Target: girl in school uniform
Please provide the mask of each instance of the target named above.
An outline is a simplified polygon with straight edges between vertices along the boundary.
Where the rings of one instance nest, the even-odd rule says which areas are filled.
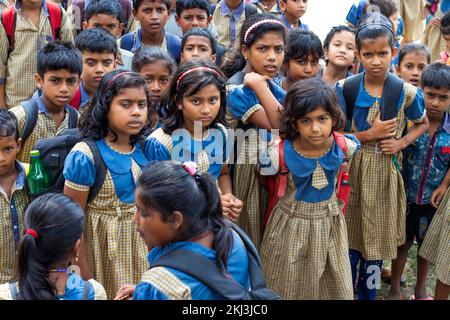
[[[441,51],[445,50],[445,42],[442,36],[442,33],[440,29],[442,19],[447,12],[450,11],[450,0],[425,0],[425,4],[426,26],[422,41],[423,44],[430,50],[431,56],[431,61],[434,62],[440,60],[440,55]]]
[[[261,261],[268,288],[280,294],[283,299],[317,300],[322,299],[353,299],[353,293],[346,226],[341,206],[336,197],[335,188],[337,174],[345,158],[350,159],[359,147],[359,142],[353,135],[339,136],[342,141],[338,146],[334,132],[341,129],[344,123],[337,96],[333,89],[320,79],[313,78],[297,82],[289,90],[285,98],[281,119],[282,126],[286,139],[283,146],[284,160],[289,170],[285,194],[279,201],[273,210],[268,222],[261,245]],[[271,158],[274,167],[278,167],[278,151]]]
[[[33,201],[25,212],[25,224],[24,235],[20,242],[17,257],[18,268],[17,275],[19,281],[0,285],[0,300],[106,300],[106,293],[102,285],[95,280],[83,281],[75,265],[78,259],[84,223],[84,216],[82,208],[68,197],[64,195],[51,193],[42,196]]]
[[[134,188],[142,169],[148,162],[138,143],[149,120],[149,96],[145,81],[139,74],[131,72],[114,71],[107,74],[102,80],[94,98],[92,107],[87,114],[86,124],[82,128],[83,138],[91,137],[95,142],[106,168],[106,174],[101,188],[92,201],[87,202],[90,188],[94,185],[97,175],[93,153],[87,143],[83,141],[75,145],[65,160],[64,174],[65,180],[64,193],[78,202],[85,211],[85,228],[82,249],[80,256],[80,265],[83,276],[88,279],[93,276],[104,285],[109,298],[113,298],[118,288],[123,284],[137,282],[140,276],[145,271],[147,249],[143,241],[135,231],[132,221],[135,210]]]
[[[358,263],[359,265],[358,295],[359,299],[375,299],[380,276],[382,260],[394,259],[397,254],[397,247],[405,242],[405,228],[406,198],[401,172],[402,155],[400,151],[424,133],[428,127],[428,121],[425,115],[422,92],[409,83],[403,83],[398,101],[392,108],[396,108],[397,114],[394,118],[382,121],[380,116],[383,97],[383,90],[389,71],[392,58],[396,53],[394,32],[388,19],[376,12],[365,16],[359,24],[356,36],[357,55],[365,69],[364,73],[339,81],[336,86],[344,113],[352,102],[344,97],[343,92],[346,84],[357,79],[359,83],[352,95],[357,96],[354,102],[353,115],[346,122],[351,125],[346,130],[354,133],[363,146],[350,163],[350,179],[352,187],[346,214],[353,278],[355,283]],[[414,123],[406,135],[401,137],[408,118]]]
[[[228,140],[228,133],[224,125],[226,121],[226,79],[212,62],[197,60],[193,60],[180,66],[174,76],[168,93],[164,98],[162,104],[167,106],[167,116],[162,121],[162,127],[153,132],[147,139],[145,153],[149,161],[161,161],[165,160],[192,161],[197,163],[202,173],[209,172],[217,182],[220,189],[224,214],[228,216],[234,221],[238,216],[244,204],[233,195],[227,160],[232,144]]]
[[[277,75],[283,62],[285,41],[285,26],[270,14],[254,14],[245,21],[241,34],[242,54],[236,63],[242,71],[238,72],[229,80],[236,84],[229,92],[227,98],[227,107],[236,124],[236,128],[248,135],[243,139],[237,138],[234,165],[233,185],[235,196],[244,202],[244,207],[237,222],[251,238],[258,249],[261,239],[262,225],[267,208],[268,200],[268,193],[258,177],[262,168],[260,158],[264,153],[271,138],[270,130],[274,128],[269,121],[263,105],[271,106],[273,111],[277,113],[286,92],[271,79]],[[261,132],[257,129],[266,129]]]

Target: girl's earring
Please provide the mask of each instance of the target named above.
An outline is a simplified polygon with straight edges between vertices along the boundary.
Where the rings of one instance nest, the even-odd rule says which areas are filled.
[[[182,110],[183,108],[183,106],[181,105],[179,105],[177,106],[179,110]]]
[[[71,263],[69,267],[67,269],[67,273],[72,274],[70,273],[74,273],[80,276],[81,276],[81,271],[79,266],[78,265],[79,257],[79,253],[77,253],[77,255],[75,259],[75,264],[73,263]]]

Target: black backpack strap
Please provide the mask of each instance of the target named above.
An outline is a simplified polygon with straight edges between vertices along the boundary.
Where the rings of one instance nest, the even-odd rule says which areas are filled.
[[[343,87],[343,95],[345,100],[346,106],[346,116],[347,126],[346,130],[349,131],[351,130],[351,124],[353,117],[354,108],[357,97],[359,90],[360,84],[363,77],[363,73],[361,73],[350,77],[345,80]]]
[[[36,125],[39,111],[38,110],[38,106],[35,100],[33,99],[21,103],[25,112],[25,122],[21,137],[22,139],[22,143],[24,143],[28,137],[29,137]]]
[[[404,85],[404,81],[397,76],[389,72],[384,84],[382,96],[381,111],[380,120],[384,121],[392,119],[396,117],[399,111],[398,104]]]
[[[245,19],[248,19],[252,14],[256,14],[257,12],[257,7],[254,5],[250,3],[245,3]]]
[[[17,300],[18,293],[17,290],[16,282],[12,283],[9,283],[10,291],[12,299],[13,300]]]
[[[195,278],[200,281],[212,290],[216,292],[228,300],[243,300],[247,292],[241,285],[232,278],[222,273],[214,263],[201,255],[189,250],[182,250],[180,249],[167,253],[156,261],[151,267],[160,267],[158,266],[169,267],[181,271]]]
[[[99,192],[104,182],[106,175],[107,170],[106,165],[99,150],[97,145],[93,139],[89,138],[84,140],[90,148],[94,158],[94,165],[96,172],[95,180],[94,185],[90,188],[87,202],[91,202],[96,196]]]
[[[78,113],[76,110],[76,109],[69,105],[68,108],[69,117],[68,121],[68,125],[69,129],[72,129],[77,127],[78,125]]]
[[[89,297],[91,290],[91,285],[89,281],[83,281],[83,290],[81,300],[90,300]]]

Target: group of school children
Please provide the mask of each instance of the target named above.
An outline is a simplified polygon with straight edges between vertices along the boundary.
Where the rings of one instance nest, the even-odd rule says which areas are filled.
[[[387,299],[403,299],[400,283],[410,247],[417,241],[417,280],[412,299],[430,299],[425,286],[430,262],[436,266],[435,299],[448,299],[450,292],[450,65],[450,1],[408,1],[376,0],[359,1],[348,11],[347,24],[333,27],[323,42],[300,20],[307,10],[308,0],[253,1],[221,0],[216,5],[204,0],[112,0],[60,1],[16,0],[14,4],[1,0],[0,60],[0,299],[123,300],[226,299],[225,291],[213,286],[224,281],[243,292],[259,289],[253,281],[255,261],[273,295],[292,300],[376,300],[383,262],[392,260],[391,285]],[[41,142],[72,134],[78,131],[78,140],[60,160],[63,188],[34,198],[27,188],[27,172],[31,152]],[[338,195],[342,173],[348,173],[351,190],[348,199]],[[426,31],[418,30],[422,19],[414,14],[411,3],[428,13]],[[182,261],[196,267],[205,265],[205,273],[188,271]],[[243,229],[253,243],[251,251],[246,236],[239,235],[234,223]],[[71,16],[81,11],[81,26],[74,25]],[[198,279],[213,276],[221,281]],[[261,259],[251,254],[256,248]]]

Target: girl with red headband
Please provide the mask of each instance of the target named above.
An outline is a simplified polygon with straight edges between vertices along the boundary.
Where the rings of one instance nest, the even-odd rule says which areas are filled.
[[[150,122],[150,97],[144,78],[134,72],[114,71],[107,74],[102,80],[92,102],[92,106],[83,116],[81,131],[84,138],[90,137],[96,145],[101,159],[96,158],[86,141],[77,143],[66,158],[64,172],[65,182],[64,193],[78,202],[85,211],[85,224],[84,239],[80,256],[80,265],[83,277],[88,279],[93,276],[104,285],[109,298],[113,298],[118,288],[125,283],[136,282],[145,270],[147,248],[133,228],[132,218],[135,211],[134,196],[135,182],[141,173],[141,170],[148,162],[138,143],[142,138],[146,127]],[[93,199],[88,199],[97,179],[104,179],[100,189]],[[98,164],[103,161],[103,166]]]
[[[210,173],[217,182],[220,190],[223,210],[224,215],[235,221],[243,207],[243,203],[233,195],[227,160],[231,145],[228,141],[228,133],[225,127],[226,121],[226,97],[225,78],[212,62],[195,59],[180,66],[172,79],[169,90],[163,98],[161,105],[168,111],[165,118],[161,120],[162,125],[149,136],[145,149],[145,153],[149,161],[175,160],[182,161],[194,161],[198,164],[201,171]]]

